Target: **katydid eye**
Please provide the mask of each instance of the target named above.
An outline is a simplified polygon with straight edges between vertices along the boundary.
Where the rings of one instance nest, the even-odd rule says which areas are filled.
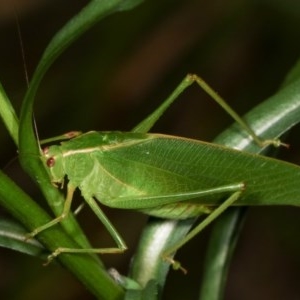
[[[53,167],[55,163],[55,158],[54,157],[50,157],[46,162],[47,166],[49,167]]]

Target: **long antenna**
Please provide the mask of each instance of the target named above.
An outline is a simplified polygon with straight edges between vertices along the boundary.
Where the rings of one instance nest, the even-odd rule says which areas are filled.
[[[29,87],[29,78],[27,68],[26,60],[25,49],[24,47],[22,35],[19,21],[18,14],[17,15],[16,9],[14,9],[14,13],[16,22],[18,36],[21,52],[22,60],[23,64],[23,68],[26,82],[27,88]]]
[[[29,88],[29,79],[27,66],[26,62],[26,58],[24,45],[22,35],[20,24],[16,8],[14,8],[14,13],[16,22],[18,37],[19,42],[20,46],[24,72],[27,88]],[[33,117],[33,124],[37,138],[38,138],[38,134],[36,122],[34,116]],[[39,144],[40,152],[41,150],[40,146]]]

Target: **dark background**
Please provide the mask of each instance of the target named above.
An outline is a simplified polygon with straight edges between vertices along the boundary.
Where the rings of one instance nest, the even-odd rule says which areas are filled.
[[[47,74],[38,92],[35,111],[35,117],[40,138],[45,138],[72,130],[130,130],[159,104],[189,72],[199,74],[241,114],[274,93],[299,56],[300,1],[286,1],[247,0],[239,1],[202,1],[148,0],[132,11],[113,15],[101,22],[81,38],[61,56]],[[264,207],[249,209],[245,228],[238,243],[230,271],[225,299],[300,299],[299,212],[297,208],[279,207]],[[15,10],[18,16],[26,58],[27,72],[31,76],[44,49],[55,32],[88,2],[76,0],[54,1],[17,1],[12,9],[12,1],[1,0],[0,5],[0,80],[18,112],[26,89],[26,83],[16,22]],[[54,264],[44,268],[40,260],[5,249],[0,249],[0,294],[2,299],[93,299],[70,273]],[[209,141],[233,121],[197,87],[193,85],[162,118],[153,131],[201,139]],[[202,261],[209,229],[181,250],[179,258],[190,271],[185,277],[179,272],[171,272],[164,299],[195,299],[200,281]],[[23,173],[16,162],[7,163],[16,156],[16,150],[4,127],[0,125],[0,166],[32,195],[38,199],[40,194]],[[123,234],[130,249],[134,249],[146,217],[138,213],[106,210],[110,217]],[[87,209],[78,217],[95,245],[107,245],[112,243],[99,222]],[[131,254],[129,250],[125,255],[112,255],[103,257],[108,267],[114,267],[126,274]],[[294,162],[299,162],[299,141],[295,129],[288,139],[291,146],[290,151],[285,150],[282,156]],[[196,255],[189,254],[195,249]]]

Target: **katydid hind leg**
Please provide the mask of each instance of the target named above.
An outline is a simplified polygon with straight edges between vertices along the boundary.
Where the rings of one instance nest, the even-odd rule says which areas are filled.
[[[213,88],[208,85],[202,78],[194,74],[191,74],[190,77],[192,81],[197,83],[206,93],[226,111],[241,127],[244,130],[251,136],[255,143],[262,148],[267,146],[272,145],[276,147],[283,146],[288,147],[288,145],[283,143],[278,139],[269,139],[265,140],[260,138],[244,120],[240,117],[238,113],[235,112],[217,92],[213,90]]]
[[[165,261],[169,262],[173,267],[173,269],[178,270],[178,269],[182,270],[185,274],[187,273],[186,269],[181,266],[180,262],[177,261],[172,258],[173,254],[184,245],[198,234],[204,229],[219,216],[229,207],[235,202],[239,199],[243,191],[241,190],[242,191],[237,191],[235,192],[229,197],[219,206],[214,210],[194,228],[181,240],[177,243],[163,252],[162,257]]]
[[[141,122],[130,131],[134,132],[147,133],[155,124],[168,108],[179,96],[185,89],[193,83],[194,82],[189,79],[189,76],[186,76],[180,83],[166,100],[153,112],[149,115]]]
[[[287,147],[289,145],[279,142],[281,141],[277,139],[273,139],[263,140],[255,134],[255,132],[247,124],[226,102],[220,95],[216,92],[200,77],[194,74],[188,74],[179,84],[167,99],[153,112],[149,115],[132,130],[132,132],[138,132],[145,133],[149,131],[155,124],[158,120],[170,106],[179,96],[182,93],[191,85],[195,82],[216,102],[245,130],[260,147],[264,147],[270,145],[272,145],[276,147],[283,146]]]

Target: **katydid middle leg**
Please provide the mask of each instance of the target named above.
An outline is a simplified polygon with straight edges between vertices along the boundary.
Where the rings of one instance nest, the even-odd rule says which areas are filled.
[[[62,253],[86,253],[109,254],[114,254],[123,253],[127,248],[127,246],[122,238],[118,232],[105,215],[96,202],[92,197],[85,197],[86,201],[90,207],[108,231],[113,239],[116,243],[118,247],[102,248],[68,248],[60,247],[56,249],[53,253],[49,255],[46,264],[50,262],[56,257]]]
[[[74,192],[76,188],[74,187],[70,184],[68,184],[67,196],[65,201],[62,213],[60,215],[49,222],[41,226],[36,228],[31,232],[25,236],[25,241],[34,237],[39,233],[55,225],[60,222],[67,217],[70,211],[71,206],[73,198]]]
[[[118,247],[108,248],[90,248],[86,249],[74,248],[65,248],[61,247],[56,249],[53,253],[49,255],[45,264],[46,265],[50,262],[61,253],[122,253],[128,248],[120,235],[105,215],[92,197],[85,197],[86,201],[108,231],[116,243]],[[69,215],[75,189],[70,183],[68,185],[66,201],[65,201],[63,210],[60,216],[59,216],[47,223],[37,228],[30,233],[25,237],[26,240],[32,238],[41,232],[59,223]]]

